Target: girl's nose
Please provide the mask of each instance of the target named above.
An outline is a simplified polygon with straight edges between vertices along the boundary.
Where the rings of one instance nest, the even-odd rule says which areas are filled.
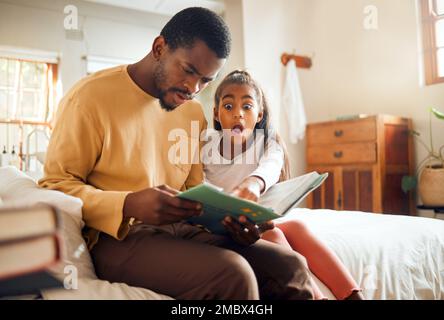
[[[244,113],[242,109],[240,110],[236,110],[233,114],[233,116],[235,119],[240,118],[242,119],[244,117]]]
[[[242,112],[238,112],[233,114],[235,120],[236,119],[243,119],[244,117],[244,113]]]

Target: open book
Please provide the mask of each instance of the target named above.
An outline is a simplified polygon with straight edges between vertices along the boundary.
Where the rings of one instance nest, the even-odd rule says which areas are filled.
[[[244,215],[253,222],[260,223],[278,218],[283,216],[291,209],[299,205],[304,198],[311,192],[323,183],[327,177],[329,173],[319,174],[315,171],[283,182],[273,186],[261,197],[257,203],[239,198],[225,193],[221,189],[206,183],[199,185],[179,194],[178,197],[195,201],[202,203],[204,212],[201,216],[188,219],[190,223],[201,225],[213,233],[222,234],[226,233],[225,229],[221,222],[225,216],[229,215],[237,218],[242,215]]]

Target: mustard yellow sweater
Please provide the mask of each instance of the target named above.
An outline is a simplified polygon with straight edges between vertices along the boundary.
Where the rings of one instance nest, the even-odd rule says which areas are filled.
[[[48,148],[43,178],[39,182],[40,186],[70,194],[83,200],[83,218],[89,228],[87,234],[90,249],[97,240],[99,232],[104,232],[118,239],[123,239],[126,235],[133,219],[124,220],[122,211],[125,197],[130,192],[165,184],[177,189],[182,190],[202,182],[203,176],[201,164],[181,163],[172,163],[167,156],[177,141],[169,141],[168,137],[171,130],[180,129],[186,137],[191,138],[191,121],[197,121],[199,133],[207,126],[200,104],[191,100],[170,113],[161,109],[158,100],[141,90],[130,78],[125,65],[96,73],[81,80],[67,93],[60,103],[54,128]]]

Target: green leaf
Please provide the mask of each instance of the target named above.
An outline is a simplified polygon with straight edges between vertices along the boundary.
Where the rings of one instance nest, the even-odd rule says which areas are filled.
[[[437,110],[438,109],[432,108],[431,107],[431,112],[439,119],[444,120],[444,113]]]
[[[417,178],[414,176],[403,176],[402,181],[402,190],[406,193],[411,190],[416,188],[417,184]]]

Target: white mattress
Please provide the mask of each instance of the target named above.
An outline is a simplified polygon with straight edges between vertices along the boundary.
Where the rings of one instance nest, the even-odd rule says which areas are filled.
[[[309,228],[335,252],[348,268],[358,283],[363,289],[364,296],[368,299],[444,299],[444,221],[435,219],[404,216],[385,215],[368,213],[324,210],[294,209],[284,219],[296,218],[304,221]],[[65,239],[67,255],[58,271],[64,277],[63,266],[68,265],[75,265],[79,272],[79,290],[54,290],[44,294],[45,299],[167,299],[170,298],[150,290],[132,287],[122,284],[98,280],[94,273],[90,257],[86,250],[77,258],[76,253],[80,247],[85,245],[80,233],[81,225],[81,201],[56,191],[46,190],[38,188],[34,181],[13,167],[1,167],[0,172],[0,198],[4,200],[4,205],[22,206],[42,202],[55,205],[65,216],[62,233]],[[334,298],[330,291],[317,280],[321,288],[330,298]]]
[[[294,218],[304,221],[309,228],[335,252],[351,272],[357,282],[363,289],[364,296],[368,299],[444,299],[444,221],[430,218],[344,211],[294,209],[282,220]],[[321,290],[331,297],[331,292],[325,287],[321,285]]]

